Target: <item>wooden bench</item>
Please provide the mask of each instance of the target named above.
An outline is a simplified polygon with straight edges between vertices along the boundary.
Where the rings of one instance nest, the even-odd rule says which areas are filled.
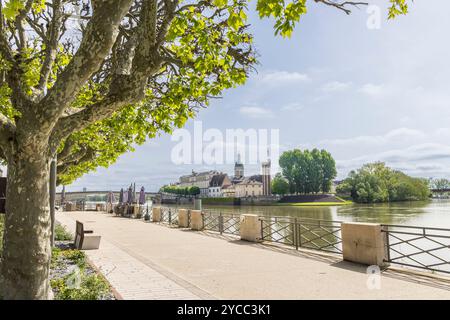
[[[94,234],[92,230],[84,230],[84,226],[82,222],[78,221],[76,221],[76,228],[74,245],[76,249],[85,250],[97,249],[99,248],[101,236],[97,235]]]

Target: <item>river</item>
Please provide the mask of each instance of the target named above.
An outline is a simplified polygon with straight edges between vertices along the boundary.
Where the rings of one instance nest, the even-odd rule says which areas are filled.
[[[204,205],[203,208],[210,211],[235,214],[250,213],[265,216],[288,216],[302,218],[309,218],[325,220],[341,221],[370,222],[386,224],[405,225],[428,227],[450,228],[450,200],[431,200],[427,201],[400,202],[387,204],[356,204],[341,206],[319,207],[285,206],[212,206]]]

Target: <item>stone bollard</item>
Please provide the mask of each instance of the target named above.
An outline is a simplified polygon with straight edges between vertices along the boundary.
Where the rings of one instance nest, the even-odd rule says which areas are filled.
[[[250,214],[242,214],[240,217],[240,227],[239,225],[241,241],[242,240],[250,241],[252,242],[256,242],[261,241],[261,222],[258,215]]]
[[[152,222],[160,222],[161,220],[161,207],[153,207],[152,210]]]
[[[342,237],[343,259],[349,261],[369,265],[386,266],[387,264],[384,260],[387,256],[387,251],[386,240],[387,234],[382,231],[382,227],[380,224],[370,223],[360,223],[352,222],[350,223],[344,222],[341,229]]]
[[[188,210],[189,209],[178,209],[178,226],[182,228],[186,228],[189,227]]]
[[[203,230],[204,226],[203,223],[203,219],[202,212],[199,210],[191,210],[191,221],[190,226],[192,230],[196,230],[198,231]]]

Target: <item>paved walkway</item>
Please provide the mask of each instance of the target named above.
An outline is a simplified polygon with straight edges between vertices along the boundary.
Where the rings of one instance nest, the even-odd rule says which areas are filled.
[[[88,256],[105,275],[112,285],[124,299],[324,299],[450,299],[450,280],[443,280],[436,277],[426,277],[393,270],[383,272],[377,289],[376,282],[370,282],[365,266],[341,261],[338,256],[326,255],[318,252],[298,251],[277,246],[262,244],[254,244],[229,237],[207,232],[196,232],[184,229],[170,228],[164,225],[149,223],[138,220],[115,217],[108,214],[90,212],[65,212],[57,214],[57,219],[71,230],[75,230],[75,220],[83,221],[87,227],[102,235],[100,249],[86,252]]]

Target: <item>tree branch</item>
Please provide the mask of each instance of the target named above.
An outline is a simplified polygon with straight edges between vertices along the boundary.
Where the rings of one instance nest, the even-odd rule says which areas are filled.
[[[88,23],[82,40],[76,53],[69,64],[59,76],[56,82],[41,102],[39,106],[42,112],[41,119],[48,124],[43,130],[52,130],[54,122],[59,118],[66,108],[75,98],[77,94],[85,83],[102,64],[105,58],[109,53],[114,43],[117,36],[120,23],[132,4],[133,0],[105,0],[105,1],[94,1],[94,12],[91,19]]]
[[[9,153],[11,146],[11,142],[14,137],[16,129],[15,125],[12,121],[2,114],[0,114],[0,147],[4,156],[7,157]]]
[[[137,44],[132,62],[132,69],[130,74],[114,74],[110,86],[109,91],[104,99],[74,114],[61,118],[55,126],[51,136],[50,141],[52,148],[56,148],[61,142],[73,132],[80,131],[95,122],[105,119],[126,105],[140,101],[144,98],[144,91],[147,79],[151,75],[159,70],[163,61],[157,50],[156,42],[157,0],[143,0],[140,16],[140,20],[136,32],[136,42]],[[133,38],[128,41],[134,41]]]
[[[343,2],[336,2],[332,0],[313,0],[317,3],[321,3],[326,5],[331,6],[343,11],[347,14],[351,14],[351,10],[346,7],[350,6],[357,7],[361,5],[368,5],[368,3],[366,2],[345,1]]]
[[[40,92],[43,92],[47,84],[48,79],[50,75],[51,70],[57,54],[58,48],[58,44],[63,18],[63,8],[60,0],[55,0],[52,5],[53,15],[51,23],[48,29],[47,36],[43,39],[45,42],[45,57],[40,73],[40,77],[39,82],[37,88]]]

